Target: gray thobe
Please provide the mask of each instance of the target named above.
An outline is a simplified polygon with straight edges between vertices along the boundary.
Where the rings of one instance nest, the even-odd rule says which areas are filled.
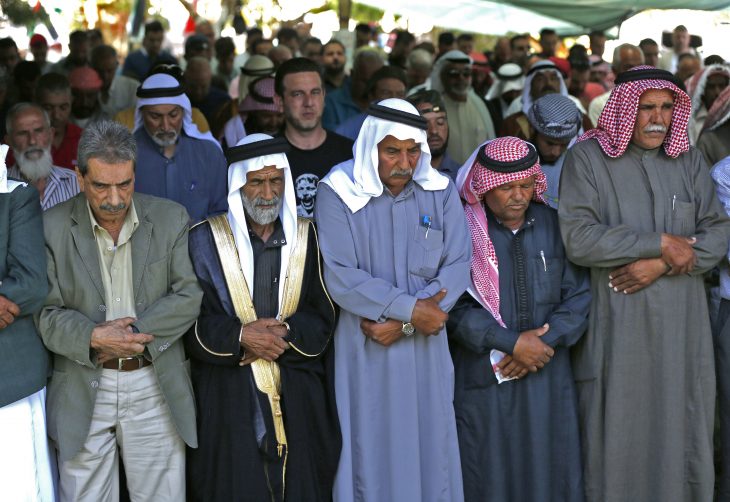
[[[703,131],[697,141],[697,147],[704,155],[705,159],[710,167],[714,165],[730,155],[730,120],[713,131]]]
[[[458,501],[464,499],[453,402],[454,376],[445,330],[436,336],[415,335],[402,338],[387,348],[364,336],[360,328],[360,319],[410,321],[416,300],[432,296],[444,287],[448,292],[440,306],[448,311],[469,285],[470,241],[459,196],[452,182],[445,190],[427,191],[411,181],[396,198],[386,191],[353,214],[329,185],[319,184],[316,211],[327,289],[342,309],[335,335],[335,388],[343,445],[334,491],[334,501]],[[420,223],[424,216],[430,216],[432,223],[429,231]]]
[[[580,142],[569,151],[561,175],[559,215],[562,235],[570,260],[591,269],[592,300],[588,332],[574,348],[574,375],[577,382],[587,500],[592,501],[676,501],[699,502],[712,500],[714,478],[712,441],[715,393],[714,366],[709,318],[702,276],[726,254],[730,223],[717,200],[713,184],[701,153],[693,148],[673,160],[662,149],[644,150],[632,144],[618,160],[605,156],[595,140]],[[661,233],[696,237],[697,265],[691,274],[661,277],[649,287],[630,295],[613,292],[608,286],[611,270],[641,258],[659,258]]]

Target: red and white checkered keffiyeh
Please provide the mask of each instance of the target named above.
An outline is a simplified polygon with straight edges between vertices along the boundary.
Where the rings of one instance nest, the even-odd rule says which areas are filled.
[[[506,327],[500,315],[499,281],[497,256],[492,242],[489,236],[487,219],[482,200],[485,193],[501,185],[535,176],[534,200],[544,203],[543,194],[547,188],[547,183],[538,161],[527,169],[512,173],[496,172],[481,164],[475,155],[474,159],[459,190],[461,196],[466,202],[464,210],[471,236],[473,251],[471,265],[472,289],[478,300],[492,315],[501,326]],[[517,161],[525,158],[534,147],[517,137],[501,137],[480,146],[488,158],[501,162]]]
[[[673,83],[666,80],[652,79],[647,79],[622,83],[614,88],[605,107],[598,120],[598,127],[587,132],[580,137],[578,141],[595,138],[606,155],[613,158],[621,157],[626,150],[632,137],[638,112],[639,99],[646,90],[653,90],[666,89],[672,91],[675,97],[674,108],[670,127],[664,141],[664,149],[667,155],[674,158],[689,150],[688,123],[691,112],[691,104],[689,96]],[[642,65],[627,71],[653,69],[653,67]]]

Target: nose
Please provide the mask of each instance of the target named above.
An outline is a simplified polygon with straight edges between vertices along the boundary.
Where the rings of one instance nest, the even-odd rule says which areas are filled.
[[[265,181],[262,185],[262,189],[261,196],[263,199],[268,201],[273,199],[275,195],[272,187],[271,183]]]
[[[122,201],[121,193],[118,187],[114,186],[109,188],[108,199],[108,204],[114,206],[118,206]]]
[[[661,109],[660,107],[656,107],[652,109],[651,118],[651,123],[656,124],[661,122]]]
[[[173,128],[172,123],[172,119],[169,117],[165,116],[164,118],[163,116],[162,126],[164,131],[171,131]]]
[[[513,192],[512,195],[512,199],[516,202],[521,202],[525,200],[526,199],[526,195],[522,188],[517,187]]]
[[[408,158],[408,152],[406,151],[402,151],[399,153],[398,160],[398,165],[397,167],[402,169],[407,168],[411,167],[410,166]]]

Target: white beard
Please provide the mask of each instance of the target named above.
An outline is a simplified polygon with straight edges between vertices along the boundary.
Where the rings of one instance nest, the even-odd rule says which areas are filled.
[[[53,163],[49,145],[49,147],[44,149],[37,147],[30,147],[21,152],[13,148],[13,152],[19,169],[22,175],[31,182],[35,182],[49,176],[52,170]],[[42,156],[36,159],[31,159],[26,156],[30,151],[36,151],[38,150],[42,151]]]
[[[264,202],[260,197],[250,201],[242,192],[241,194],[242,204],[247,215],[256,223],[260,225],[266,225],[273,222],[278,218],[283,202],[283,197],[278,196],[272,200],[270,205],[264,206],[259,205]]]

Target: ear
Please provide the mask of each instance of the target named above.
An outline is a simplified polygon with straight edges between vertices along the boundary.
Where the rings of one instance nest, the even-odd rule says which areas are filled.
[[[75,168],[75,172],[80,191],[84,192],[84,179],[77,165]]]

